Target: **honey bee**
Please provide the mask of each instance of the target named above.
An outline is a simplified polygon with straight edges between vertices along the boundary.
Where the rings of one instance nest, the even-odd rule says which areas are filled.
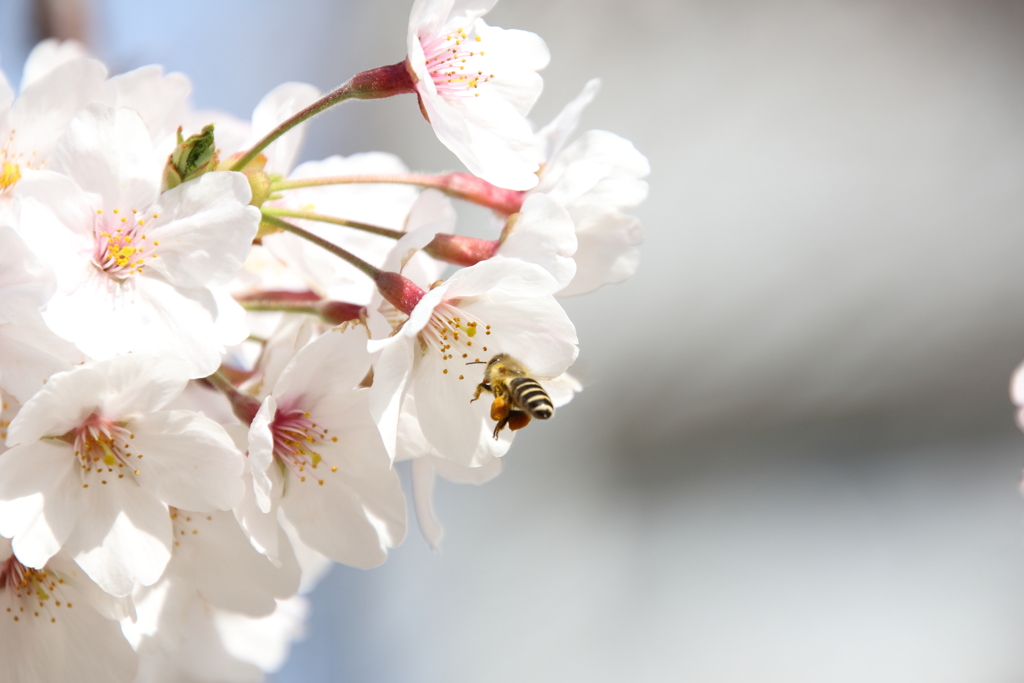
[[[524,366],[517,360],[505,354],[497,354],[486,364],[483,380],[477,387],[472,402],[478,399],[483,390],[495,395],[490,412],[491,419],[498,421],[493,433],[494,438],[498,439],[499,433],[506,425],[513,431],[523,428],[530,422],[531,418],[546,420],[553,416],[554,408],[551,399],[536,379],[532,378]]]

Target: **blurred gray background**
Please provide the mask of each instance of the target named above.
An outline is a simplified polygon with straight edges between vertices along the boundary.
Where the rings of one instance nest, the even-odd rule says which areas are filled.
[[[448,532],[438,556],[414,533],[383,567],[367,572],[337,567],[316,591],[310,632],[275,679],[281,683],[344,681],[403,683],[826,681],[1024,681],[1024,507],[1017,489],[1024,458],[1024,437],[1014,427],[1006,384],[1024,349],[1024,2],[985,0],[503,0],[487,18],[491,24],[537,31],[553,52],[534,120],[543,125],[593,76],[602,76],[605,90],[584,117],[583,128],[605,128],[632,140],[652,161],[651,198],[637,211],[648,232],[641,271],[630,282],[565,302],[582,338],[579,370],[589,387],[551,422],[522,431],[500,477],[482,488],[439,483],[436,506]],[[194,79],[194,102],[247,117],[261,96],[283,80],[303,80],[327,90],[360,70],[403,59],[409,0],[178,1],[90,0],[81,33],[115,73],[157,61]],[[410,97],[344,106],[313,123],[305,158],[378,149],[398,153],[416,170],[459,169],[457,160],[435,140]],[[16,81],[37,24],[29,0],[0,0],[0,53],[4,70]]]

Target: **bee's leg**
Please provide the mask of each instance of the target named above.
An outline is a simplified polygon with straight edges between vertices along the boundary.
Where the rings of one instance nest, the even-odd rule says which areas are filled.
[[[522,411],[514,410],[509,413],[507,421],[510,430],[515,431],[520,429],[528,425],[531,419],[530,415]]]
[[[499,432],[505,427],[509,420],[508,414],[500,420],[499,420],[493,432],[493,436],[495,440],[499,440]]]
[[[470,402],[476,401],[479,397],[482,391],[486,391],[493,394],[490,384],[484,383],[478,384],[473,398]]]

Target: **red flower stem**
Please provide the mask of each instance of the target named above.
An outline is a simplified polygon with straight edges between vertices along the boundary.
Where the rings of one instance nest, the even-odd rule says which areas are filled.
[[[374,99],[415,92],[414,83],[404,60],[397,64],[364,71],[354,76],[348,81],[290,117],[268,133],[247,152],[237,160],[230,170],[241,171],[262,151],[280,137],[299,124],[348,99]]]
[[[274,216],[263,213],[263,222],[292,233],[317,245],[344,260],[363,272],[372,279],[383,297],[401,311],[409,315],[425,292],[414,283],[398,273],[384,271],[361,259],[344,249],[305,230]]]
[[[277,182],[272,185],[272,192],[309,187],[342,184],[375,183],[386,184],[402,184],[437,189],[454,198],[484,206],[507,216],[518,212],[524,200],[525,192],[499,188],[475,176],[464,173],[449,173],[440,175],[416,174],[373,174],[287,180]]]

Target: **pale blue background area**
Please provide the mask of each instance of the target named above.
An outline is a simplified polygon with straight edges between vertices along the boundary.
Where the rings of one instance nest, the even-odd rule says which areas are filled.
[[[544,123],[595,74],[604,77],[604,91],[582,122],[632,139],[652,161],[651,198],[638,212],[649,232],[642,271],[632,281],[565,304],[579,329],[586,391],[551,422],[522,432],[500,478],[481,488],[438,484],[438,509],[448,531],[442,556],[432,556],[415,534],[377,571],[337,568],[315,593],[311,628],[277,682],[422,683],[824,681],[1000,682],[1024,679],[1024,509],[1017,488],[1024,451],[1005,392],[1010,373],[1024,353],[1024,7],[1018,3],[941,0],[643,0],[501,0],[491,23],[539,31],[554,55],[535,119]],[[402,59],[408,1],[143,3],[96,0],[93,48],[117,71],[156,61],[191,75],[197,103],[246,116],[262,94],[284,80],[305,80],[327,89],[359,70]],[[395,151],[417,170],[458,168],[406,98],[346,106],[313,123],[306,158],[374,149]],[[19,70],[26,48],[23,0],[0,0],[0,52],[5,70]]]

